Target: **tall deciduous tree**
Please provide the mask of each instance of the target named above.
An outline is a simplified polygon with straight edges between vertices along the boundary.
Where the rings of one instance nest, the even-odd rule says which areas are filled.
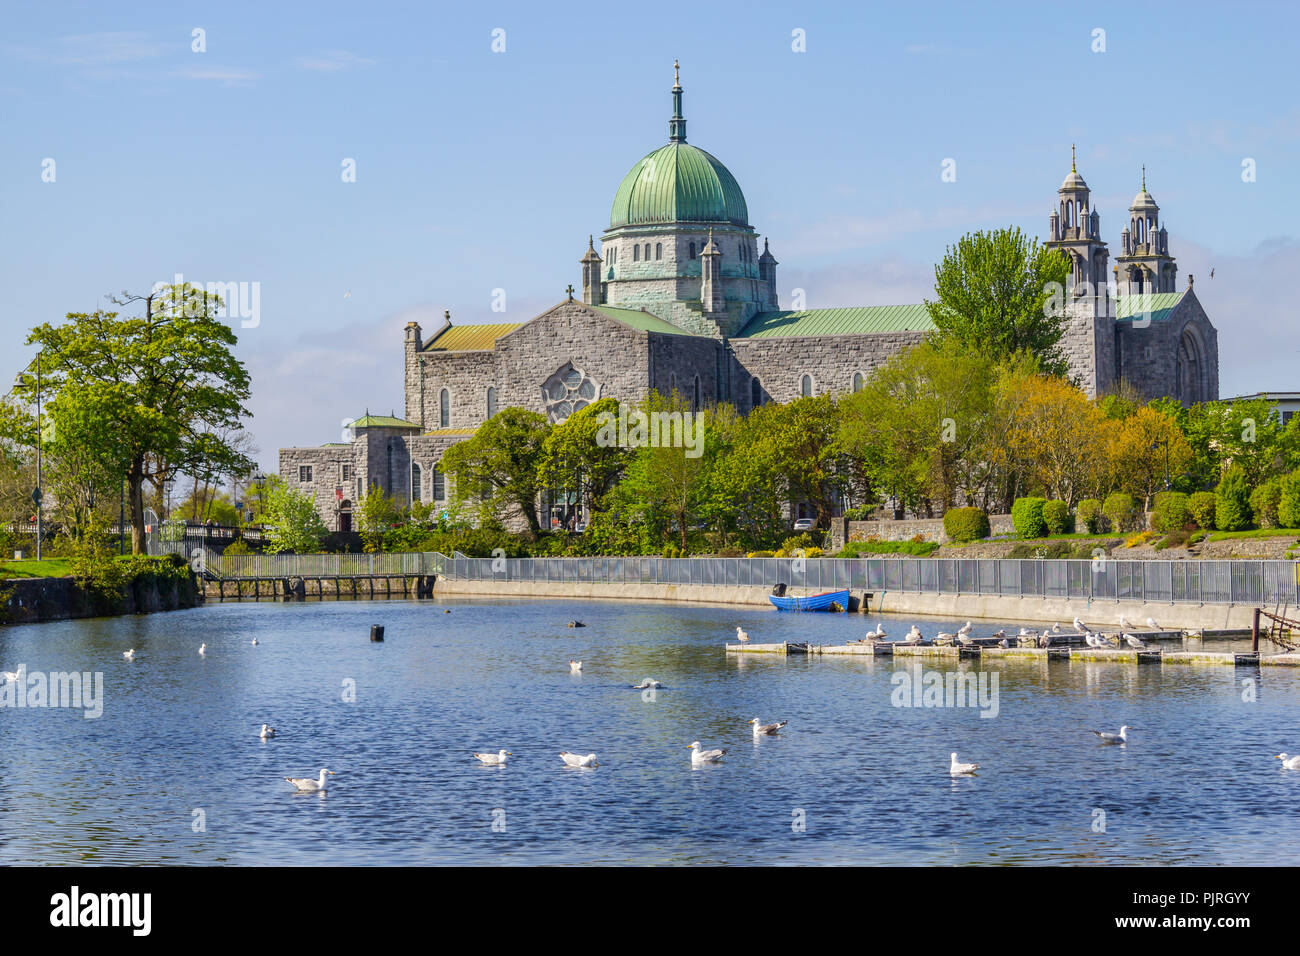
[[[473,437],[452,446],[443,456],[442,467],[454,479],[456,500],[460,502],[477,499],[485,511],[502,520],[523,517],[531,533],[536,534],[540,529],[537,505],[540,488],[538,473],[542,447],[551,427],[542,414],[512,406],[503,410],[480,426]]]
[[[1069,368],[1058,346],[1064,332],[1063,293],[1071,268],[1064,254],[1047,248],[1014,228],[968,234],[947,250],[943,260],[935,269],[935,300],[924,303],[937,328],[937,339],[954,341],[961,346],[997,359],[1024,350],[1036,356],[1048,374],[1065,374]]]
[[[248,372],[231,352],[237,338],[230,327],[216,317],[222,300],[188,284],[157,287],[145,296],[124,295],[113,302],[143,309],[140,317],[120,317],[117,312],[69,313],[66,322],[35,327],[26,341],[41,348],[37,358],[51,418],[59,435],[66,429],[84,443],[82,450],[106,473],[122,477],[127,484],[134,553],[145,551],[145,485],[160,491],[168,481],[195,470],[225,471],[234,468],[250,469],[252,463],[233,446],[231,436],[250,413],[244,405],[250,392]],[[37,390],[35,362],[21,377],[16,391],[30,403]]]

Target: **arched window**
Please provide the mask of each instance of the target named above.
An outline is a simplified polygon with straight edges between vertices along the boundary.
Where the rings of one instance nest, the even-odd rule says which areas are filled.
[[[411,476],[410,499],[413,504],[421,502],[422,487],[422,471],[419,464],[412,462],[411,467]]]
[[[445,486],[445,479],[441,469],[434,465],[432,471],[432,500],[437,501],[442,501],[446,499]]]
[[[696,259],[696,245],[694,241],[689,243],[689,258],[693,260]]]
[[[813,383],[810,375],[805,374],[801,377],[800,384],[800,394],[804,397],[810,397],[813,393]]]
[[[646,243],[644,247],[644,257],[646,261],[650,261],[651,247],[649,243]]]
[[[634,258],[634,262],[640,260],[640,245],[633,245]]]
[[[661,260],[662,256],[662,243],[655,243],[655,261]]]
[[[864,386],[864,376],[859,371],[853,375],[852,390],[854,392],[858,392],[862,390]]]
[[[440,392],[440,398],[439,419],[440,427],[444,428],[449,427],[450,415],[450,394],[448,388],[443,388]]]
[[[751,377],[751,408],[757,408],[761,406],[762,402],[762,391],[760,381],[758,377]]]
[[[494,417],[497,411],[497,391],[494,387],[488,386],[486,393],[486,412],[488,420]]]

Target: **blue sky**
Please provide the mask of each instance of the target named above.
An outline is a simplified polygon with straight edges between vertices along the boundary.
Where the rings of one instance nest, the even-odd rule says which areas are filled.
[[[406,321],[522,321],[563,298],[589,234],[601,232],[618,182],[639,157],[666,141],[673,58],[681,59],[689,140],[721,158],[742,184],[752,220],[780,261],[780,296],[803,287],[810,307],[916,302],[932,288],[933,264],[963,231],[1014,224],[1041,236],[1074,141],[1113,257],[1144,162],[1178,262],[1180,288],[1188,272],[1220,335],[1222,394],[1300,387],[1300,326],[1287,281],[1300,272],[1296,42],[1300,13],[1290,4],[1184,4],[1158,13],[1140,4],[1006,4],[713,3],[684,5],[487,3],[52,3],[6,12],[0,43],[0,281],[0,374],[7,383],[31,355],[21,343],[29,326],[100,305],[104,294],[172,279],[260,282],[260,325],[240,331],[239,353],[254,374],[253,427],[267,467],[280,446],[334,440],[341,420],[369,409],[401,411],[401,329]],[[493,289],[506,290],[506,315],[491,312]],[[944,159],[956,160],[957,182],[940,181]],[[356,183],[341,182],[341,163],[356,160]],[[1257,181],[1241,181],[1244,158],[1256,161]],[[205,30],[206,52],[192,52],[194,28]],[[793,52],[792,31],[804,30],[807,52]],[[55,160],[55,182],[42,182],[43,160]],[[1093,52],[1095,28],[1105,29],[1105,53]],[[496,28],[505,30],[505,52],[491,50]]]

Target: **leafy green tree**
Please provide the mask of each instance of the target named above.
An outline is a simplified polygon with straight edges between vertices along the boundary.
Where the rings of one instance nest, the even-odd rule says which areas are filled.
[[[305,493],[289,487],[279,477],[269,476],[264,485],[264,520],[268,542],[265,548],[267,553],[295,552],[299,554],[319,552],[328,531],[311,498]]]
[[[229,326],[217,318],[221,300],[187,284],[158,287],[143,297],[124,294],[114,304],[143,306],[143,316],[124,318],[115,312],[69,313],[64,324],[44,324],[33,329],[26,341],[41,350],[33,366],[23,373],[14,391],[29,404],[37,390],[36,362],[57,434],[74,434],[98,469],[127,480],[133,552],[144,552],[145,485],[160,493],[167,482],[196,469],[213,468],[219,472],[251,468],[252,463],[233,446],[229,437],[250,413],[244,405],[250,388],[248,372],[232,353],[236,338]]]
[[[394,528],[402,524],[406,516],[404,510],[394,497],[385,493],[379,485],[372,483],[359,503],[357,509],[358,530],[362,539],[364,552],[376,553],[384,550],[385,539]]]
[[[544,415],[521,408],[512,407],[504,409],[480,427],[472,438],[454,445],[443,455],[442,463],[443,471],[454,478],[455,500],[462,502],[477,498],[485,515],[492,515],[504,522],[521,516],[534,536],[540,531],[537,503],[541,487],[538,477],[543,445],[551,429]]]
[[[1231,465],[1225,472],[1216,489],[1216,528],[1225,531],[1245,530],[1251,523],[1252,513],[1250,505],[1250,488],[1246,473],[1243,468],[1237,465]]]
[[[925,302],[941,341],[952,341],[967,349],[996,358],[1026,351],[1038,357],[1048,374],[1065,375],[1069,367],[1058,346],[1064,330],[1064,289],[1071,271],[1066,255],[1042,246],[1016,228],[966,234],[946,251],[943,261],[935,267],[935,300]]]
[[[1300,419],[1294,418],[1285,428],[1280,422],[1272,404],[1263,398],[1230,402],[1201,403],[1187,410],[1170,400],[1157,400],[1151,403],[1176,416],[1193,451],[1189,474],[1195,488],[1211,488],[1216,486],[1228,465],[1235,465],[1243,470],[1248,484],[1254,487],[1269,477],[1286,473],[1300,464]]]
[[[538,481],[543,488],[562,495],[582,495],[588,510],[595,510],[599,503],[626,471],[632,457],[631,451],[615,442],[606,441],[606,426],[612,419],[616,424],[619,413],[619,402],[612,398],[603,398],[585,407],[563,422],[552,426],[542,443],[538,464]]]

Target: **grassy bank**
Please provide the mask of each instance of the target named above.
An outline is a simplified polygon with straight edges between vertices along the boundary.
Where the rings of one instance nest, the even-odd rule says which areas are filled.
[[[14,560],[0,562],[0,579],[34,578],[45,577],[65,577],[71,574],[69,558],[47,558],[39,561],[34,559]]]

